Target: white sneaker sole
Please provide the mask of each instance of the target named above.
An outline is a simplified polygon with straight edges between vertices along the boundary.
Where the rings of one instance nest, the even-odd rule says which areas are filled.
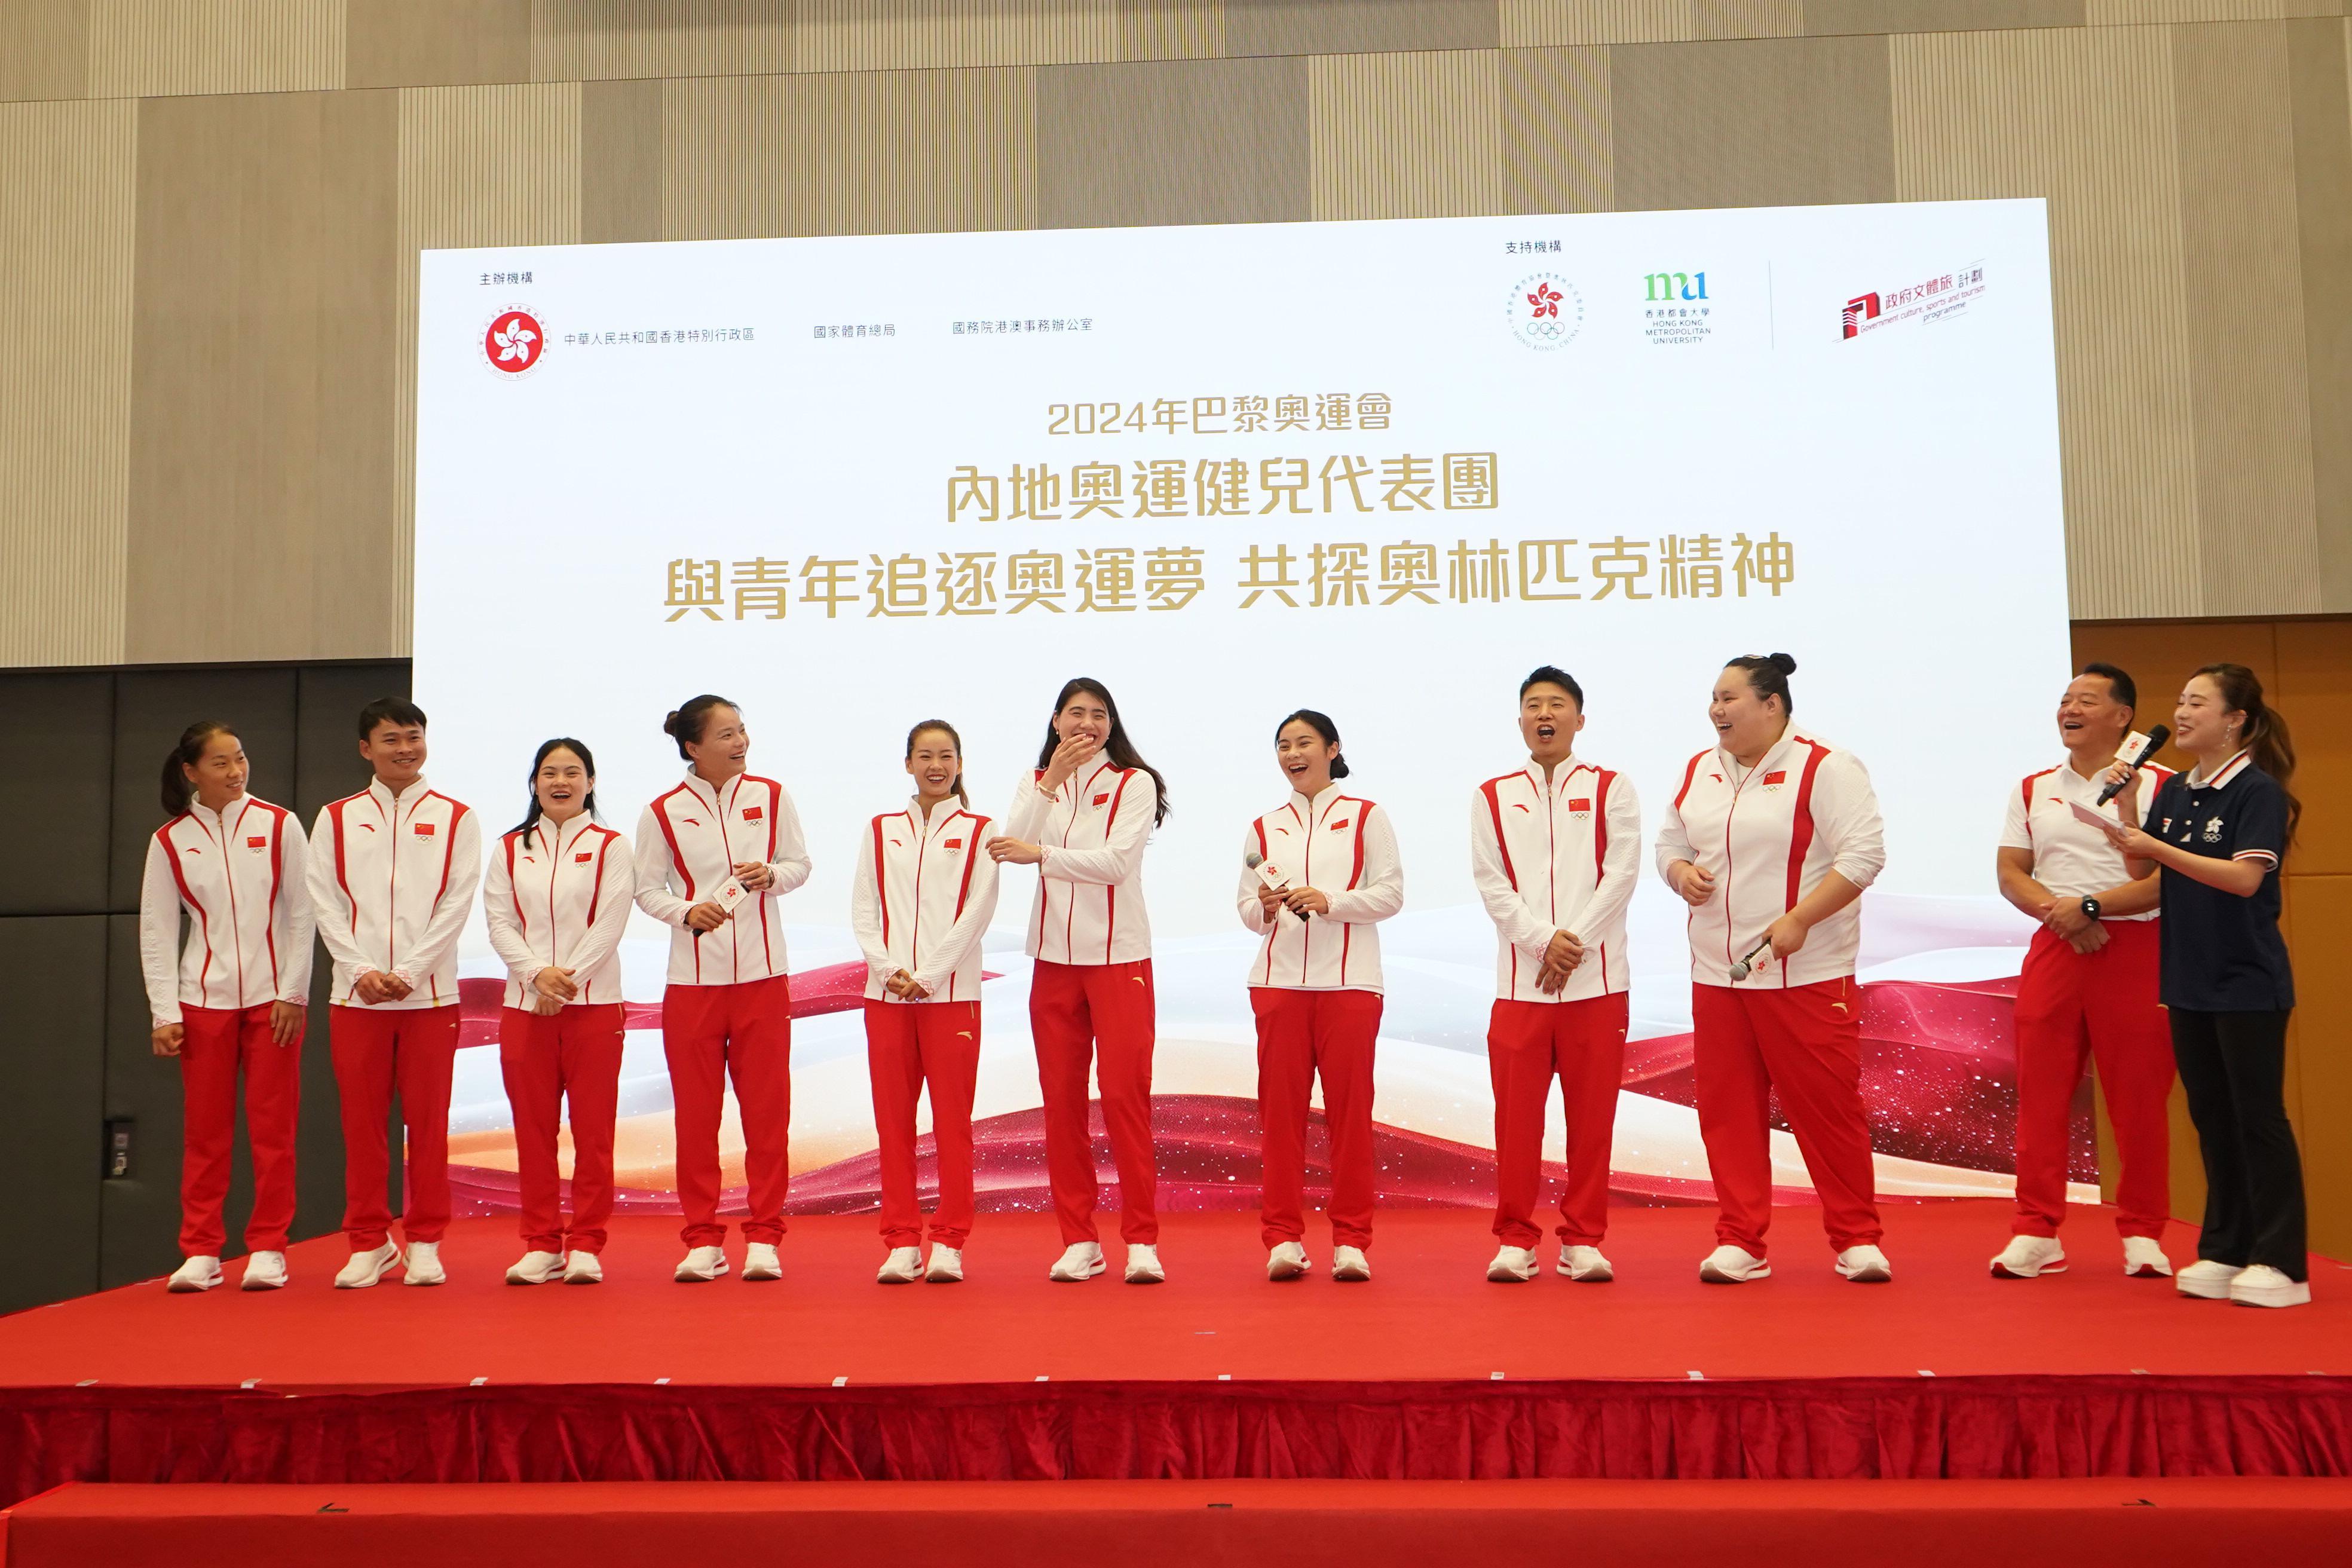
[[[1066,1270],[1057,1264],[1049,1269],[1049,1280],[1055,1282],[1083,1282],[1105,1273],[1108,1268],[1107,1258],[1096,1258],[1083,1274]]]
[[[962,1282],[963,1277],[960,1271],[938,1270],[927,1269],[922,1277],[925,1283],[935,1283],[950,1284]]]
[[[339,1274],[333,1283],[333,1288],[340,1289],[353,1289],[373,1288],[381,1282],[386,1274],[403,1267],[403,1260],[396,1255],[383,1263],[371,1274],[362,1279],[348,1281]]]
[[[1527,1272],[1522,1273],[1505,1265],[1490,1265],[1486,1276],[1488,1282],[1507,1283],[1518,1283],[1532,1282],[1539,1272],[1539,1268],[1531,1267]]]
[[[562,1283],[568,1285],[593,1285],[602,1283],[602,1274],[574,1273],[567,1270],[562,1278]]]
[[[420,1275],[413,1271],[404,1271],[403,1286],[425,1288],[436,1287],[446,1283],[446,1272],[436,1268],[432,1274]]]
[[[2062,1258],[2036,1267],[2020,1268],[2005,1265],[1996,1258],[1990,1266],[1990,1278],[2014,1279],[2029,1279],[2053,1274],[2067,1273],[2067,1263]]]
[[[1866,1265],[1852,1270],[1841,1263],[1835,1267],[1838,1273],[1851,1282],[1861,1284],[1873,1284],[1891,1282],[1892,1273],[1890,1265]]]
[[[712,1282],[730,1272],[730,1266],[722,1260],[708,1274],[681,1268],[673,1273],[674,1281],[683,1283],[700,1283]]]
[[[2176,1276],[2174,1283],[2179,1295],[2192,1300],[2231,1300],[2231,1280],[2223,1279],[2217,1281],[2192,1280]]]
[[[239,1289],[243,1291],[267,1291],[283,1289],[288,1284],[288,1276],[282,1274],[273,1278],[257,1279],[248,1274],[241,1279]]]
[[[1563,1263],[1555,1263],[1555,1271],[1573,1282],[1587,1283],[1608,1283],[1613,1281],[1613,1266],[1604,1266],[1593,1268],[1588,1268],[1580,1272]]]
[[[1371,1277],[1369,1265],[1335,1265],[1330,1275],[1334,1280],[1341,1282],[1368,1282]]]
[[[558,1282],[566,1277],[562,1269],[537,1276],[526,1274],[515,1269],[509,1269],[504,1278],[504,1282],[510,1286],[534,1286]]]
[[[1158,1285],[1165,1282],[1164,1270],[1153,1270],[1148,1271],[1130,1269],[1123,1273],[1123,1282],[1129,1285]]]
[[[184,1280],[175,1276],[167,1282],[167,1292],[172,1293],[202,1293],[216,1288],[223,1282],[223,1277],[216,1273],[205,1281]]]
[[[2301,1284],[2286,1289],[2273,1289],[2259,1291],[2234,1291],[2228,1297],[2232,1305],[2266,1309],[2280,1309],[2309,1304],[2310,1299],[2308,1284]]]
[[[1284,1262],[1268,1262],[1267,1276],[1269,1281],[1286,1281],[1303,1277],[1310,1271],[1311,1262],[1303,1258],[1297,1263]]]
[[[1768,1261],[1750,1269],[1736,1272],[1722,1268],[1711,1263],[1703,1262],[1699,1273],[1700,1281],[1710,1284],[1738,1284],[1769,1279],[1772,1272]]]

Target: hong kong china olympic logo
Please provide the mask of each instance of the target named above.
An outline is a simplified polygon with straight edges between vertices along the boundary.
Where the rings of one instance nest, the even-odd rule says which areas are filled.
[[[546,343],[544,325],[531,310],[521,307],[506,307],[484,326],[481,346],[489,368],[506,377],[521,377],[538,369]]]
[[[1584,311],[1580,294],[1571,281],[1556,273],[1539,272],[1521,279],[1512,289],[1506,301],[1507,321],[1514,336],[1526,346],[1539,351],[1558,350],[1569,344],[1580,332]]]

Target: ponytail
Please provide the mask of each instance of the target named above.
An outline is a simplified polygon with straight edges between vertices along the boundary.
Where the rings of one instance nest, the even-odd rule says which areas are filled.
[[[2284,718],[2267,705],[2260,680],[2246,666],[2226,662],[2209,664],[2192,673],[2211,679],[2221,694],[2225,710],[2242,711],[2246,719],[2241,742],[2249,750],[2252,763],[2278,784],[2286,803],[2286,847],[2294,842],[2302,809],[2289,784],[2296,764],[2295,751]]]
[[[235,731],[223,721],[203,721],[188,727],[165,759],[162,769],[160,798],[166,817],[176,817],[187,812],[194,795],[184,769],[198,763],[215,735],[226,733],[235,736]]]
[[[906,761],[911,761],[916,741],[926,731],[937,731],[946,734],[956,750],[958,761],[957,773],[950,787],[960,803],[968,808],[971,803],[962,781],[962,748],[959,732],[947,721],[935,719],[919,722],[909,731],[907,740]]]

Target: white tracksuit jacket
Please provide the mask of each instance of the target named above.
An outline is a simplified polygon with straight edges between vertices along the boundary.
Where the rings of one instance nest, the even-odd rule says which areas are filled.
[[[233,801],[218,815],[197,802],[162,826],[150,840],[142,887],[139,931],[142,965],[152,1021],[157,1026],[183,1022],[183,1005],[236,1011],[278,1001],[307,1005],[312,959],[313,909],[305,873],[307,837],[290,811],[248,795]],[[181,910],[185,908],[190,922],[184,948],[179,944]]]
[[[1140,874],[1143,854],[1154,825],[1158,791],[1151,774],[1140,769],[1123,770],[1099,758],[1083,766],[1050,797],[1040,787],[1043,769],[1024,773],[1005,821],[1003,835],[1044,847],[1025,948],[1032,958],[1065,964],[1124,963],[1150,958],[1150,939]]]
[[[504,833],[489,857],[483,880],[483,902],[491,946],[509,968],[503,1006],[529,1010],[541,995],[531,984],[541,969],[553,964],[571,971],[577,992],[569,1005],[602,1005],[624,1001],[618,948],[633,906],[635,863],[627,839],[583,813],[560,826],[542,817],[528,830]]]
[[[1387,814],[1335,783],[1312,800],[1294,791],[1287,805],[1256,819],[1245,832],[1236,907],[1244,926],[1265,938],[1248,970],[1249,984],[1288,990],[1383,990],[1377,922],[1388,919],[1403,907],[1403,880],[1396,839]],[[1330,910],[1307,919],[1266,918],[1258,892],[1267,885],[1245,859],[1256,853],[1294,888],[1312,887],[1327,895]]]
[[[897,1003],[887,988],[887,979],[903,969],[925,987],[929,995],[914,1001],[978,1001],[982,986],[982,940],[996,908],[999,866],[985,851],[986,839],[995,834],[991,820],[954,803],[941,803],[926,821],[919,797],[901,811],[874,817],[856,847],[851,912],[853,929],[868,966],[866,999]]]
[[[1487,781],[1474,793],[1469,819],[1473,878],[1498,935],[1496,996],[1501,1000],[1549,1003],[1584,1000],[1629,989],[1625,914],[1638,877],[1641,842],[1640,806],[1630,778],[1572,755],[1556,766],[1549,784],[1538,763]],[[1562,930],[1582,942],[1586,955],[1558,994],[1545,994],[1537,984],[1550,940]]]
[[[480,878],[479,822],[470,808],[434,791],[422,777],[396,798],[382,782],[321,808],[311,834],[308,877],[320,938],[334,963],[333,1005],[365,1006],[356,996],[357,980],[368,971],[381,971],[405,980],[412,989],[402,1000],[373,1005],[378,1011],[419,1009],[457,1003],[457,947]]]
[[[793,799],[777,781],[744,773],[717,789],[689,768],[681,783],[646,807],[635,836],[635,901],[647,914],[674,928],[667,974],[670,984],[725,984],[755,982],[790,973],[778,900],[807,881],[812,867]],[[734,864],[765,862],[774,875],[773,886],[740,902],[731,920],[700,937],[684,923],[688,911],[730,875]]]

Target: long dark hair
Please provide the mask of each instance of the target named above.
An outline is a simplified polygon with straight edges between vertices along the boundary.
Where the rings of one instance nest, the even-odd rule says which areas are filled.
[[[1774,653],[1768,656],[1744,655],[1727,660],[1725,668],[1738,668],[1746,672],[1752,689],[1760,700],[1778,696],[1781,700],[1784,716],[1793,715],[1793,702],[1787,678],[1797,669],[1797,660],[1784,653]]]
[[[2251,752],[2253,763],[2277,783],[2287,805],[2285,841],[2291,846],[2300,819],[2301,805],[2289,784],[2297,762],[2289,731],[2282,716],[2266,704],[2261,682],[2250,668],[2239,664],[2221,662],[2203,666],[2192,673],[2213,680],[2228,710],[2243,711],[2246,719],[2241,741]]]
[[[214,736],[225,733],[236,738],[236,732],[225,721],[207,720],[190,725],[163,762],[161,779],[161,802],[167,817],[177,817],[188,810],[194,792],[182,769],[197,764]]]
[[[910,762],[916,741],[923,732],[936,731],[948,735],[956,751],[959,759],[957,774],[950,787],[960,802],[968,807],[970,803],[962,781],[962,748],[960,735],[953,726],[945,721],[934,719],[919,722],[908,731],[905,760]]]
[[[512,832],[528,834],[542,817],[543,808],[536,792],[536,774],[554,750],[568,749],[577,756],[584,772],[592,782],[596,773],[592,752],[583,742],[570,737],[557,737],[547,741],[539,747],[528,775],[530,787],[527,815]],[[586,812],[593,821],[598,816],[593,782],[584,801]]]
[[[681,759],[692,761],[687,746],[690,743],[699,743],[706,730],[710,710],[718,706],[739,707],[729,700],[709,692],[691,698],[678,709],[668,713],[662,725],[664,731],[675,740]]]
[[[1280,739],[1281,731],[1293,722],[1304,722],[1316,731],[1326,744],[1336,748],[1341,743],[1335,723],[1328,716],[1318,711],[1301,708],[1277,722],[1276,740]],[[1340,754],[1331,758],[1329,775],[1335,782],[1348,777],[1350,771],[1344,756]]]
[[[1102,683],[1090,678],[1074,678],[1066,683],[1054,703],[1053,714],[1057,716],[1074,697],[1085,692],[1101,700],[1110,718],[1110,730],[1103,750],[1113,764],[1124,770],[1141,770],[1153,778],[1157,794],[1154,826],[1162,823],[1171,806],[1164,777],[1140,756],[1126,731],[1115,700]],[[1050,718],[1036,765],[1041,768],[1047,766],[1061,740]]]

